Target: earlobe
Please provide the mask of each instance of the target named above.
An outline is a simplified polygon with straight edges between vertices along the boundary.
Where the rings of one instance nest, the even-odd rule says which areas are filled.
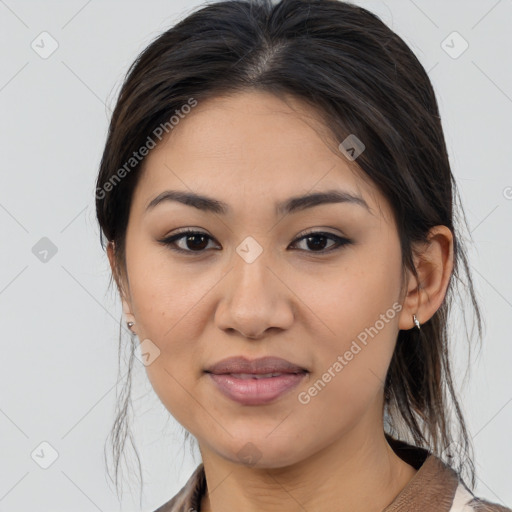
[[[126,299],[122,297],[121,300],[122,301],[123,313],[127,321],[134,321],[134,316],[132,313],[131,308],[129,304]]]
[[[111,268],[112,273],[116,282],[121,299],[123,311],[124,318],[128,328],[136,334],[136,330],[134,329],[135,321],[134,315],[132,314],[130,306],[124,295],[123,288],[120,281],[117,270],[115,259],[115,245],[113,241],[109,241],[107,248],[107,253],[109,260]]]
[[[409,284],[403,307],[402,313],[399,322],[399,328],[406,330],[416,326],[412,315],[416,315],[417,320],[422,324],[429,320],[439,308],[444,300],[453,269],[453,234],[447,226],[434,226],[430,231],[428,237],[429,242],[416,249],[415,267],[418,274],[419,283],[409,270]]]
[[[134,327],[135,323],[135,318],[133,314],[131,313],[131,309],[129,305],[126,300],[122,298],[123,315],[128,328],[134,333],[136,334],[136,331]]]
[[[407,269],[408,278],[407,283],[407,289],[404,297],[400,316],[398,326],[400,330],[408,330],[415,326],[413,315],[420,318],[418,313],[420,301],[420,294],[421,288],[416,277],[411,270]],[[415,265],[417,269],[416,260]],[[424,323],[424,320],[420,321]]]

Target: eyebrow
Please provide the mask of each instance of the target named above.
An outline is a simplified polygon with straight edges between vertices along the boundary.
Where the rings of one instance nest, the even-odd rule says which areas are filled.
[[[276,204],[276,215],[284,215],[293,213],[302,210],[324,204],[343,203],[355,204],[364,208],[371,214],[371,209],[363,198],[342,190],[327,190],[322,192],[313,193],[301,196],[292,197]],[[202,211],[225,215],[231,213],[231,207],[226,203],[221,201],[207,196],[189,192],[173,190],[166,190],[150,201],[146,208],[147,212],[163,202],[176,202],[196,208]]]

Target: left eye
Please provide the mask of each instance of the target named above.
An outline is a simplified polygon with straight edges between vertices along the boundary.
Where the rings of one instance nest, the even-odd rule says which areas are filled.
[[[161,240],[159,242],[178,252],[197,253],[204,252],[208,247],[208,242],[214,239],[205,233],[196,231],[184,231]],[[296,245],[301,242],[306,241],[307,246],[313,250],[306,250],[306,252],[316,252],[325,253],[337,249],[352,242],[348,239],[326,232],[310,232],[296,239],[290,246]],[[326,248],[326,245],[329,240],[334,242]],[[179,247],[179,242],[183,242],[184,246]]]
[[[316,249],[314,250],[305,252],[328,252],[339,248],[352,242],[351,241],[343,237],[338,236],[331,233],[325,232],[312,232],[298,238],[292,245],[302,241],[306,241],[307,245]],[[330,240],[334,242],[329,248],[325,249],[326,241]]]

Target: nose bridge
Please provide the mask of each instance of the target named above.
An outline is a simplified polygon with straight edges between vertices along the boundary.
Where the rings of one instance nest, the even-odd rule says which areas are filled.
[[[275,260],[272,256],[271,251],[262,247],[255,239],[248,237],[237,247],[233,257],[233,267],[216,314],[218,327],[224,329],[235,329],[247,337],[258,337],[270,327],[287,328],[293,319],[293,313],[286,292],[287,288],[276,278]]]
[[[269,269],[272,265],[272,259],[269,249],[264,249],[253,237],[247,237],[236,249],[236,255],[234,255],[234,266],[233,287],[231,293],[231,302],[238,307],[252,309],[251,304],[261,309],[270,308],[274,294],[270,293],[275,286],[270,282],[275,278]]]

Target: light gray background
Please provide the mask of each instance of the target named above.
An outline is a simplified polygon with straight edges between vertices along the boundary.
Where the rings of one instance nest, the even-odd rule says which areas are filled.
[[[32,1],[0,0],[0,67],[1,149],[0,226],[3,243],[0,255],[0,314],[2,330],[2,356],[0,360],[0,511],[150,511],[177,493],[199,461],[182,442],[182,430],[168,415],[148,383],[144,367],[136,360],[133,431],[143,465],[145,484],[141,508],[135,477],[124,484],[134,492],[125,495],[120,508],[104,470],[103,445],[113,420],[117,372],[117,343],[121,306],[115,294],[107,291],[109,263],[100,246],[94,211],[94,185],[109,118],[124,72],[136,56],[153,38],[195,8],[201,2],[169,1]],[[481,356],[472,362],[472,381],[463,387],[463,403],[475,445],[478,476],[477,494],[512,506],[511,470],[512,384],[511,368],[512,248],[510,222],[512,217],[511,130],[512,108],[511,37],[512,1],[389,0],[356,2],[376,13],[411,46],[429,73],[436,90],[452,165],[460,188],[475,244],[469,255],[487,327]],[[49,32],[60,47],[45,60],[30,47],[43,30]],[[48,469],[42,469],[30,455],[45,440],[60,454]],[[469,48],[455,60],[440,45],[455,30],[469,43]],[[44,264],[31,251],[42,237],[50,238],[58,252]],[[464,367],[465,347],[462,335],[458,337],[458,368]]]

